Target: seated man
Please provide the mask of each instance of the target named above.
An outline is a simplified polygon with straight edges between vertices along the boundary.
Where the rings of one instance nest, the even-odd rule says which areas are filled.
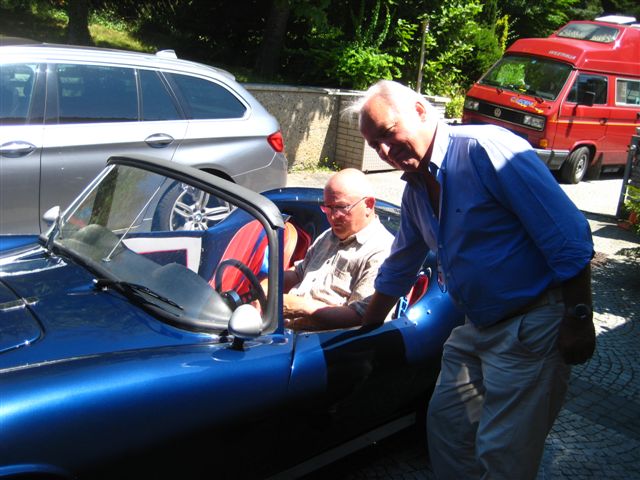
[[[375,202],[371,185],[360,170],[349,168],[334,174],[328,181],[324,189],[324,204],[321,208],[327,216],[331,228],[321,234],[310,247],[303,260],[284,273],[284,312],[286,327],[298,330],[323,330],[359,326],[370,297],[374,291],[373,283],[380,265],[388,255],[394,236],[381,224],[374,211]]]

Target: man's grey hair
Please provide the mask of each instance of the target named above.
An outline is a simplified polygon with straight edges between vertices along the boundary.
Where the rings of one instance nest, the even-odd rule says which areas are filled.
[[[373,98],[379,96],[385,99],[388,104],[398,110],[405,108],[411,108],[416,102],[420,102],[426,107],[428,114],[432,114],[438,117],[438,113],[434,106],[419,93],[400,83],[389,80],[379,80],[365,91],[363,95],[344,109],[343,114],[350,118],[355,115],[359,119],[363,108],[366,103]]]

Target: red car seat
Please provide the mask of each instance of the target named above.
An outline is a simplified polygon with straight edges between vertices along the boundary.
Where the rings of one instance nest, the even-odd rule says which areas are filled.
[[[236,259],[243,263],[259,277],[261,272],[263,277],[266,273],[268,254],[267,250],[268,244],[266,235],[262,224],[257,220],[252,220],[237,231],[232,238],[222,256],[219,263],[230,258]],[[288,269],[296,261],[303,258],[311,242],[311,236],[289,219],[285,224],[283,254],[283,263],[284,269]],[[250,287],[249,281],[245,278],[241,271],[236,268],[226,268],[222,274],[221,282],[222,291],[235,290],[238,294],[242,295],[248,291]],[[215,278],[208,282],[215,289]]]

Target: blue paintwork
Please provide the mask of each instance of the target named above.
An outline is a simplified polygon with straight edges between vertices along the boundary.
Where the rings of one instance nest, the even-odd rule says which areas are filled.
[[[266,457],[277,469],[303,459],[353,435],[360,434],[412,408],[434,381],[442,345],[452,328],[463,320],[447,297],[433,284],[423,299],[407,311],[406,315],[371,331],[353,330],[295,334],[282,328],[247,343],[242,351],[231,348],[231,342],[222,336],[177,329],[139,307],[114,290],[96,290],[92,284],[95,275],[69,257],[49,254],[37,243],[19,242],[6,249],[0,260],[0,333],[0,477],[16,473],[48,473],[68,478],[121,455],[179,439],[189,439],[206,433],[200,459],[213,454],[221,461],[229,457],[213,448],[246,447],[250,458]],[[283,212],[312,225],[317,234],[328,226],[318,207],[322,190],[295,188],[266,193]],[[181,477],[197,476],[195,461],[179,467]],[[258,463],[241,465],[244,478],[258,471]],[[300,433],[309,441],[300,442]]]
[[[34,243],[37,239],[37,235],[5,235],[0,237],[0,252],[1,252],[17,248]]]

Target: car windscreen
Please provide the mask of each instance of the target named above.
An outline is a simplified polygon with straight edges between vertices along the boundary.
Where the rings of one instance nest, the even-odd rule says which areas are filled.
[[[72,256],[94,271],[96,289],[116,289],[136,303],[158,314],[171,323],[194,330],[219,331],[226,329],[232,311],[243,303],[259,304],[266,311],[266,298],[258,282],[268,276],[268,263],[264,261],[267,245],[265,227],[252,213],[183,181],[129,165],[111,165],[103,174],[57,222],[50,242],[59,250]],[[249,244],[249,235],[239,239],[237,233],[250,224],[254,249]],[[255,251],[255,259],[244,255],[247,251]]]

